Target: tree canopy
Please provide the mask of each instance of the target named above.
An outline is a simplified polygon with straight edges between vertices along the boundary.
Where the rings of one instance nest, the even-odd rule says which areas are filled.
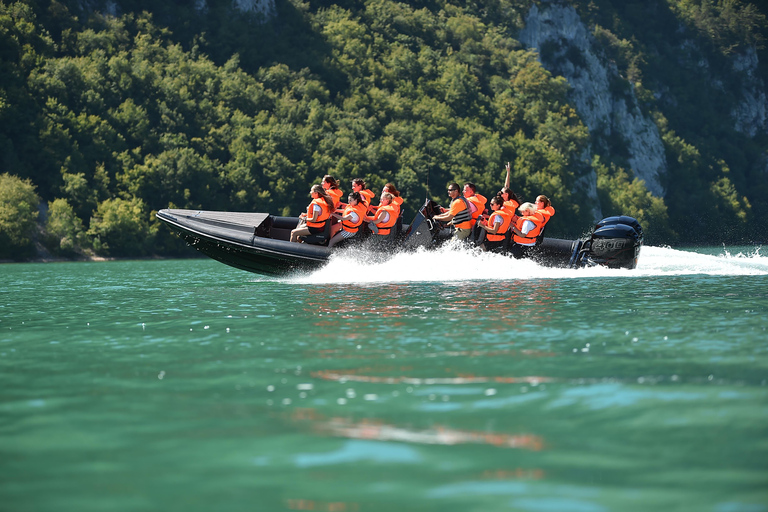
[[[14,188],[35,187],[47,212],[45,243],[60,255],[87,252],[118,256],[179,252],[182,246],[154,221],[154,211],[168,207],[270,212],[294,216],[306,207],[306,189],[328,173],[345,182],[361,176],[375,190],[391,180],[399,186],[411,214],[427,197],[441,201],[446,181],[473,181],[484,195],[493,195],[503,184],[505,162],[513,163],[512,186],[521,198],[549,195],[558,210],[548,234],[577,237],[592,220],[584,180],[597,172],[599,199],[605,213],[637,214],[655,241],[688,241],[684,228],[693,214],[704,228],[724,220],[738,226],[732,240],[756,235],[752,223],[766,221],[766,204],[748,198],[754,163],[737,160],[740,136],[729,132],[729,150],[718,155],[701,149],[705,144],[681,136],[668,125],[663,131],[670,167],[670,198],[652,198],[642,183],[608,156],[586,157],[590,134],[568,101],[569,84],[542,67],[535,52],[523,49],[515,37],[531,1],[495,0],[478,5],[446,0],[408,3],[385,0],[345,2],[278,2],[277,18],[267,21],[234,14],[226,2],[211,2],[209,15],[148,5],[134,11],[124,1],[118,17],[78,11],[78,2],[53,1],[0,2],[0,163],[6,185],[15,175]],[[677,207],[683,193],[720,198],[716,220]],[[726,45],[732,33],[721,27],[718,45]]]

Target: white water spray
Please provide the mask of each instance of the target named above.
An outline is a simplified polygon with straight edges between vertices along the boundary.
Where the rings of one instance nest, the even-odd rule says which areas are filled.
[[[315,284],[331,284],[397,282],[439,282],[550,279],[566,279],[600,277],[623,277],[632,278],[654,276],[700,275],[768,275],[768,257],[760,255],[761,246],[728,250],[724,248],[717,254],[707,254],[664,247],[644,246],[641,250],[638,267],[634,270],[599,267],[576,269],[553,268],[541,266],[530,260],[516,260],[510,257],[454,247],[447,245],[437,250],[402,253],[386,258],[354,251],[342,251],[334,255],[327,265],[313,272],[289,277],[288,282]]]

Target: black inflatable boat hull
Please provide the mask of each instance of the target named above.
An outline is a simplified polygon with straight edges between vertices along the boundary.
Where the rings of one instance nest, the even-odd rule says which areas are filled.
[[[221,212],[173,209],[164,209],[157,212],[157,217],[168,225],[191,246],[208,257],[237,268],[255,273],[280,275],[294,270],[318,268],[327,262],[331,252],[327,247],[314,245],[293,243],[285,240],[270,238],[264,235],[269,226],[275,223],[275,217],[265,213]],[[296,227],[297,219],[292,219],[292,225]],[[276,219],[286,219],[285,224],[291,224],[285,217]],[[291,231],[287,227],[278,229]]]
[[[273,216],[265,213],[224,212],[176,209],[162,209],[157,214],[158,219],[167,224],[192,247],[211,258],[239,269],[261,274],[281,275],[298,270],[311,270],[319,268],[328,261],[333,251],[324,246],[307,243],[293,243],[289,241],[290,231],[297,226],[298,218]],[[635,268],[642,243],[642,230],[635,219],[621,216],[604,219],[596,225],[588,240],[568,240],[544,238],[529,257],[542,265],[571,268],[600,265],[617,268]],[[430,219],[438,206],[428,200],[419,211],[410,225],[405,227],[399,239],[386,247],[393,249],[409,250],[419,247],[435,247],[445,240],[445,231]],[[380,245],[371,250],[382,250]]]

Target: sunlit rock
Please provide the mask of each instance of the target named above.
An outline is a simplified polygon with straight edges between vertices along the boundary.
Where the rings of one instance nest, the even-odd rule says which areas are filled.
[[[768,102],[765,91],[765,85],[759,77],[757,72],[758,62],[757,54],[754,48],[750,47],[746,51],[735,56],[733,62],[733,69],[738,73],[742,74],[744,84],[740,101],[731,112],[736,130],[753,137],[760,132],[768,131]]]
[[[609,138],[620,138],[626,145],[629,163],[636,176],[644,181],[649,191],[656,196],[664,196],[664,191],[659,178],[667,172],[665,152],[660,133],[653,120],[643,114],[639,108],[632,85],[619,76],[615,66],[605,61],[593,44],[593,39],[573,7],[558,5],[534,5],[528,13],[525,26],[519,37],[521,43],[527,47],[538,49],[543,65],[554,74],[564,76],[572,87],[570,98],[593,138],[595,144],[606,144]],[[586,188],[594,193],[590,198],[596,201],[596,185],[587,183]]]

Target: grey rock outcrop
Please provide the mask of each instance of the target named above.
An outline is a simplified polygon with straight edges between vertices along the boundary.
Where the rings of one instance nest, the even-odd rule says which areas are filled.
[[[570,99],[590,132],[594,144],[602,144],[609,138],[618,136],[625,142],[629,163],[636,177],[645,181],[646,186],[653,195],[663,196],[665,192],[660,180],[667,170],[667,166],[664,147],[659,130],[653,121],[641,112],[631,84],[627,84],[619,96],[611,91],[611,84],[622,79],[614,66],[606,61],[595,47],[593,38],[573,7],[556,4],[545,4],[541,6],[533,5],[525,20],[525,27],[518,37],[525,47],[539,50],[545,46],[551,54],[541,62],[552,73],[563,76],[571,85]],[[596,199],[596,183],[581,183],[595,195],[592,199]],[[596,179],[594,172],[591,179]]]
[[[757,73],[758,61],[757,54],[754,48],[750,47],[745,52],[737,54],[733,60],[733,69],[743,77],[742,97],[731,113],[734,120],[734,126],[736,130],[753,138],[760,132],[768,132],[768,102],[765,91],[765,85]]]

